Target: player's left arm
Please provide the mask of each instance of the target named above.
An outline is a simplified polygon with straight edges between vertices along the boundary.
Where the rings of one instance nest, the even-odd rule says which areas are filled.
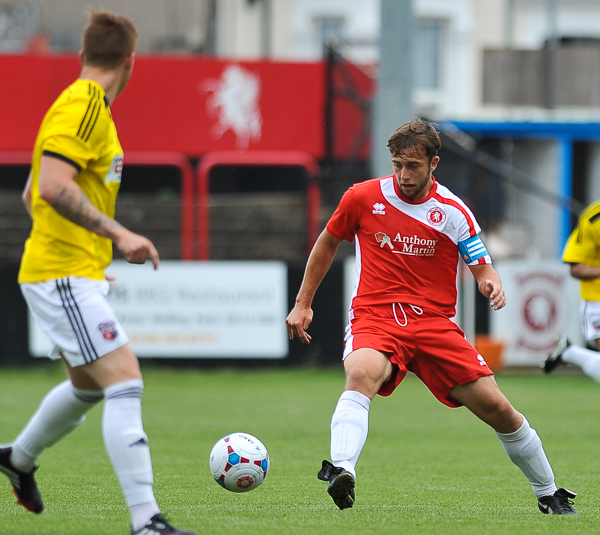
[[[504,290],[502,286],[501,278],[491,264],[480,264],[476,265],[470,265],[468,266],[477,282],[479,290],[484,296],[490,299],[490,306],[495,310],[499,310],[506,305],[506,298]]]
[[[109,217],[97,209],[88,198],[75,180],[79,172],[73,165],[55,157],[43,156],[39,181],[40,196],[60,214],[70,221],[92,232],[112,240],[120,251],[124,253],[126,260],[131,263],[142,264],[148,259],[152,261],[154,268],[158,270],[159,258],[157,250],[150,240],[129,230],[115,220]]]

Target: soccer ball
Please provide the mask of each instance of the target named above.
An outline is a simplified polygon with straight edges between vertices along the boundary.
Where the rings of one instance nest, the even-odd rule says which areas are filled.
[[[225,489],[234,492],[245,492],[255,489],[264,481],[270,468],[270,461],[268,451],[261,441],[249,434],[238,432],[226,436],[220,439],[213,448],[210,455],[210,470],[216,482]]]

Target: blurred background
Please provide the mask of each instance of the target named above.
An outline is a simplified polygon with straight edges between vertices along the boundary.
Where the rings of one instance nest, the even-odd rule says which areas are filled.
[[[125,168],[116,219],[154,240],[164,260],[199,266],[221,262],[276,262],[285,269],[284,299],[272,326],[281,336],[286,312],[293,304],[310,248],[345,190],[353,183],[392,173],[385,142],[394,128],[416,116],[438,124],[443,143],[436,178],[468,203],[482,227],[484,239],[509,292],[509,308],[491,316],[486,301],[477,296],[470,281],[460,278],[461,299],[456,317],[470,339],[496,343],[502,355],[497,367],[538,365],[560,331],[578,340],[578,288],[560,261],[561,250],[583,206],[600,197],[600,0],[102,0],[0,0],[0,287],[0,364],[29,365],[32,361],[32,330],[15,278],[30,222],[20,199],[37,130],[46,109],[79,72],[77,53],[90,6],[132,17],[140,32],[135,74],[112,110],[125,152]],[[280,341],[273,353],[276,363],[322,365],[340,362],[347,295],[351,292],[353,244],[344,244],[316,297],[312,346]],[[212,335],[197,336],[197,317],[179,335],[188,340],[172,352],[159,345],[147,351],[148,358],[200,359],[203,364],[256,359],[260,350],[245,350],[245,341],[225,326],[218,336],[236,340],[240,350],[207,348]],[[147,319],[150,332],[161,331],[165,318]],[[194,337],[205,341],[202,347],[187,342]]]

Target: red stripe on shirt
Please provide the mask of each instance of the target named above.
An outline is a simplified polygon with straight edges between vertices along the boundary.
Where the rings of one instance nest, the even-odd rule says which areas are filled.
[[[433,196],[435,199],[444,204],[447,204],[456,208],[461,211],[465,218],[468,224],[469,228],[469,232],[470,236],[476,235],[474,223],[468,211],[459,203],[451,199],[443,197],[436,192]]]

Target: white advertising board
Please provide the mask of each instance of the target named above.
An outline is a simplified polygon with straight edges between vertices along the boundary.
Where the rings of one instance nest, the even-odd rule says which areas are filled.
[[[558,260],[538,262],[516,261],[497,261],[494,265],[502,279],[507,298],[507,306],[498,312],[490,311],[490,335],[505,343],[503,359],[506,366],[537,366],[545,359],[553,346],[555,336],[560,333],[565,333],[573,343],[581,344],[579,312],[580,294],[579,282],[570,276],[568,266]]]
[[[157,272],[148,265],[131,265],[124,261],[114,261],[105,273],[117,278],[108,299],[126,332],[137,355],[143,357],[218,358],[285,358],[288,353],[288,339],[285,326],[287,311],[287,267],[283,262],[271,261],[242,262],[224,261],[196,262],[162,261]],[[29,344],[31,355],[46,356],[51,348],[50,341],[30,316],[29,325]]]

